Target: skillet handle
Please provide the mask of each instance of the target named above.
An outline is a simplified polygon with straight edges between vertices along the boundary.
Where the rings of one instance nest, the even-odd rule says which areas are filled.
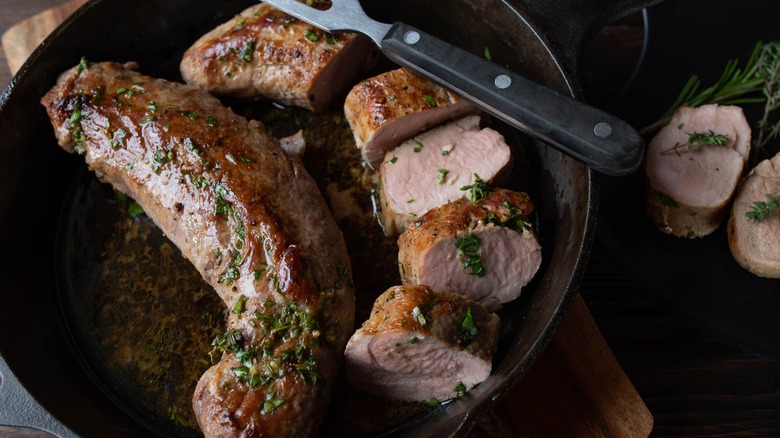
[[[518,129],[542,140],[565,153],[583,162],[595,170],[611,175],[620,176],[629,174],[639,166],[644,150],[642,137],[632,126],[616,117],[531,81],[509,70],[442,41],[404,23],[395,23],[381,42],[382,51],[392,60],[451,90],[480,108]]]
[[[18,431],[19,436],[32,433],[36,430],[41,432],[36,436],[46,435],[47,431],[54,438],[77,438],[76,434],[57,420],[39,404],[32,397],[23,387],[13,374],[1,355],[0,357],[0,425],[2,429],[0,435],[7,433],[14,436]]]
[[[661,2],[665,0],[565,0],[547,1],[525,0],[512,0],[523,11],[523,15],[533,28],[537,30],[547,42],[548,46],[567,77],[576,78],[578,71],[578,62],[587,44],[599,30],[618,19]]]

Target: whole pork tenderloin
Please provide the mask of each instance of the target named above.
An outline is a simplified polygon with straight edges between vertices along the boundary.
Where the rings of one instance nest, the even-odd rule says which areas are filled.
[[[42,98],[62,148],[81,154],[98,177],[134,199],[195,266],[231,310],[227,331],[213,342],[223,358],[201,377],[192,400],[196,416],[205,436],[312,436],[322,421],[354,317],[354,296],[345,244],[315,184],[297,159],[289,158],[262,125],[234,114],[215,98],[196,88],[141,75],[133,64],[103,63],[82,65],[64,73],[54,88]]]

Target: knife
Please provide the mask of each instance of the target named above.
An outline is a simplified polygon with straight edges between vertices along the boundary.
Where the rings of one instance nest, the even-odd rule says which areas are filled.
[[[445,42],[409,25],[399,22],[389,24],[376,21],[366,15],[358,0],[333,0],[330,9],[320,10],[295,0],[262,0],[290,15],[328,32],[353,31],[367,35],[389,59],[446,88],[493,116],[573,157],[597,171],[614,176],[623,176],[631,173],[639,167],[644,151],[644,142],[639,132],[626,122],[610,114],[541,85],[498,65]]]

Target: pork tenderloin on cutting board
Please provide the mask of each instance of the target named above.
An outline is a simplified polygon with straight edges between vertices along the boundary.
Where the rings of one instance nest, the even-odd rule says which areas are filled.
[[[290,158],[258,122],[251,122],[224,107],[218,100],[200,89],[141,75],[132,64],[85,63],[63,74],[54,88],[41,99],[51,119],[59,144],[68,151],[80,153],[99,178],[132,197],[212,285],[230,310],[227,331],[215,340],[215,347],[224,352],[220,362],[208,369],[199,381],[192,401],[198,423],[206,437],[269,436],[313,436],[323,420],[346,342],[354,323],[354,294],[344,240],[314,182],[297,159]]]
[[[759,163],[740,184],[739,188],[734,200],[728,224],[728,238],[730,250],[739,264],[751,272],[759,276],[769,278],[780,278],[780,211],[772,210],[772,215],[765,215],[764,220],[750,220],[746,214],[754,207],[755,202],[770,202],[767,195],[780,199],[780,153],[772,158]]]
[[[356,84],[347,95],[344,106],[345,117],[353,132],[357,146],[360,150],[366,163],[375,168],[381,163],[386,153],[411,137],[446,122],[471,114],[476,114],[478,109],[447,90],[427,80],[412,73],[405,68],[401,68],[380,74]]]
[[[397,286],[389,289],[376,299],[369,319],[351,337],[346,348],[346,374],[351,386],[363,392],[393,398],[416,401],[428,400],[432,397],[441,400],[455,398],[490,376],[493,354],[498,346],[499,318],[476,303],[461,296],[434,291],[425,286]]]
[[[433,209],[420,218],[399,237],[399,266],[403,284],[422,284],[437,290],[463,295],[482,304],[489,311],[497,310],[520,295],[522,288],[528,284],[539,269],[542,257],[541,247],[526,218],[534,209],[527,194],[501,189],[493,189],[487,196],[474,202],[467,199],[460,199]]]
[[[512,161],[511,150],[500,133],[490,128],[479,129],[480,116],[472,115],[421,134],[403,143],[386,155],[380,167],[379,202],[379,219],[388,235],[398,235],[417,219],[431,209],[467,195],[464,186],[473,185],[478,177],[487,183],[495,183],[510,172]]]
[[[358,73],[364,68],[372,45],[369,39],[362,35],[353,33],[328,34],[265,4],[260,3],[245,10],[228,22],[224,23],[200,38],[185,52],[180,67],[182,76],[187,83],[201,88],[213,94],[250,99],[264,97],[285,105],[292,105],[318,111],[328,108],[335,98],[342,95],[355,81]]]
[[[725,217],[729,203],[740,179],[750,150],[751,129],[740,107],[734,106],[705,105],[697,108],[682,107],[676,111],[670,123],[660,130],[648,145],[645,161],[646,185],[645,207],[647,212],[661,231],[675,236],[693,238],[708,235],[719,227]],[[720,144],[703,144],[697,140],[688,147],[689,141],[707,133],[727,138]]]

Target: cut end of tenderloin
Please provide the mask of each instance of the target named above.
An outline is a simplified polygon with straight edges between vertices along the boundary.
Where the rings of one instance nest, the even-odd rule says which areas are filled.
[[[472,115],[421,134],[405,142],[386,155],[380,169],[381,188],[379,217],[387,235],[397,235],[429,210],[467,195],[463,187],[475,184],[477,176],[487,183],[494,183],[510,171],[512,160],[511,151],[501,134],[489,128],[479,129],[480,117]]]
[[[335,98],[343,95],[367,62],[372,45],[367,37],[354,33],[328,34],[263,3],[250,7],[200,38],[186,51],[179,67],[184,81],[214,94],[249,99],[266,98],[285,105],[297,106],[316,111],[327,109]]]
[[[648,145],[645,164],[646,180],[646,210],[658,228],[665,233],[680,237],[702,237],[711,233],[720,226],[727,212],[727,208],[743,172],[750,148],[751,129],[740,107],[733,106],[706,105],[696,108],[683,107],[677,110],[669,124],[660,130]]]
[[[370,317],[351,338],[346,347],[346,374],[350,384],[356,389],[371,394],[397,399],[419,401],[433,399],[442,400],[455,398],[489,377],[492,365],[492,356],[498,346],[499,318],[476,303],[461,296],[435,291],[425,286],[397,286],[389,289],[376,299]]]
[[[490,194],[474,203],[466,199],[460,199],[432,210],[419,219],[399,237],[399,265],[403,284],[424,284],[434,289],[462,295],[478,302],[490,311],[498,310],[504,304],[516,299],[523,289],[533,278],[541,265],[542,255],[541,247],[525,218],[533,209],[527,194],[501,189],[494,189]]]
[[[386,153],[411,137],[448,121],[479,112],[477,108],[461,99],[447,90],[403,68],[386,72],[361,82],[353,87],[346,98],[344,108],[345,116],[354,134],[356,143],[368,165],[375,168],[381,163]]]
[[[728,240],[730,249],[737,262],[747,270],[761,277],[770,278],[780,278],[780,211],[774,210],[772,216],[766,214],[763,220],[751,220],[747,215],[748,211],[754,208],[756,202],[771,202],[767,195],[780,199],[780,154],[776,154],[772,159],[763,161],[754,168],[745,180],[741,183],[732,208],[728,226]]]

